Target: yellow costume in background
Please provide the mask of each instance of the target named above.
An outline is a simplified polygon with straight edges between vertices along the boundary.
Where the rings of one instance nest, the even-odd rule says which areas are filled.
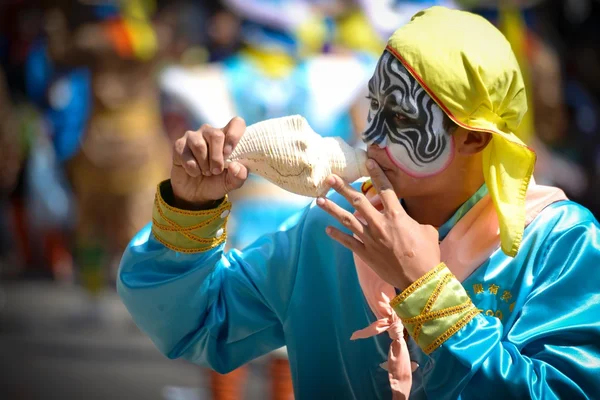
[[[155,97],[141,98],[120,109],[93,113],[80,152],[69,164],[73,186],[79,202],[79,220],[77,232],[78,241],[84,253],[82,263],[82,277],[87,288],[94,292],[100,290],[106,277],[103,266],[111,262],[125,247],[130,239],[148,220],[152,212],[152,198],[155,188],[155,182],[168,176],[170,146],[162,130]]]
[[[69,163],[68,168],[78,203],[77,250],[83,285],[93,293],[99,292],[109,276],[106,266],[112,267],[112,273],[116,272],[119,256],[131,238],[149,219],[152,213],[152,198],[155,188],[155,181],[168,177],[170,164],[170,144],[163,130],[159,104],[159,95],[153,77],[154,61],[158,51],[158,42],[150,17],[154,9],[154,1],[133,0],[121,3],[119,15],[97,23],[115,54],[94,54],[91,59],[93,108],[78,154]]]

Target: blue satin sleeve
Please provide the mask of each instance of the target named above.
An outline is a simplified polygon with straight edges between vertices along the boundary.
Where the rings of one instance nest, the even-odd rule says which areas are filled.
[[[196,364],[209,367],[221,373],[230,371],[285,344],[282,324],[294,286],[301,239],[307,209],[295,217],[298,221],[289,228],[263,237],[242,252],[233,250],[225,254],[221,246],[204,253],[185,254],[170,250],[157,241],[148,225],[132,240],[122,258],[117,285],[118,292],[138,327],[149,336],[161,352],[173,359],[181,357]]]
[[[431,354],[424,366],[422,389],[428,399],[600,399],[600,272],[600,231],[595,220],[577,224],[548,239],[548,244],[532,256],[533,271],[522,284],[530,289],[524,299],[512,326],[506,327],[496,318],[479,314]]]

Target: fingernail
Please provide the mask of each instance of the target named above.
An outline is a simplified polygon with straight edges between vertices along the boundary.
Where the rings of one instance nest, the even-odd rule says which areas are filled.
[[[212,171],[213,174],[216,175],[220,174],[220,172],[221,172],[219,168],[213,168]]]
[[[327,181],[330,184],[335,184],[336,182],[336,178],[334,176],[330,176]]]
[[[223,149],[224,155],[229,155],[232,151],[232,146],[230,144],[226,144]]]
[[[371,169],[375,168],[376,164],[374,160],[370,159],[369,159],[366,164],[368,169]]]
[[[323,206],[325,203],[325,199],[321,197],[319,197],[316,202],[318,202],[316,203],[320,206]]]
[[[331,227],[327,227],[326,229],[326,233],[330,235],[332,233],[332,229]]]
[[[207,176],[211,176],[211,173],[208,171],[204,171],[203,170],[202,175]]]
[[[240,171],[240,166],[234,163],[230,165],[229,168],[233,174],[234,178],[235,176],[236,178]]]

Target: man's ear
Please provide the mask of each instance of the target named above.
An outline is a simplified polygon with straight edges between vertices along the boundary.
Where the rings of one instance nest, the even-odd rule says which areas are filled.
[[[466,155],[471,154],[475,154],[483,150],[487,146],[491,139],[491,134],[487,132],[470,131],[460,127],[453,133],[455,141],[456,149],[458,153]]]

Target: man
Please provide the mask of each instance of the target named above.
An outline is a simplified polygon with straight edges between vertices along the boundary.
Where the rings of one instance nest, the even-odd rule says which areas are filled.
[[[518,66],[507,41],[487,21],[470,13],[435,7],[420,13],[391,37],[370,83],[371,109],[363,138],[368,145],[369,167],[376,195],[366,182],[362,194],[336,177],[329,177],[336,192],[318,200],[281,230],[240,251],[222,252],[229,204],[224,194],[242,185],[248,171],[237,163],[223,170],[223,162],[244,132],[244,122],[234,118],[223,130],[207,127],[189,133],[176,144],[171,180],[160,184],[151,225],[134,238],[121,263],[119,293],[138,324],[169,358],[184,358],[225,372],[286,343],[288,349],[297,398],[404,398],[410,393],[412,398],[593,398],[599,395],[600,326],[596,322],[600,306],[596,300],[600,277],[592,271],[600,260],[599,225],[589,211],[567,200],[560,190],[530,183],[535,156],[513,133],[526,109],[526,99]]]

